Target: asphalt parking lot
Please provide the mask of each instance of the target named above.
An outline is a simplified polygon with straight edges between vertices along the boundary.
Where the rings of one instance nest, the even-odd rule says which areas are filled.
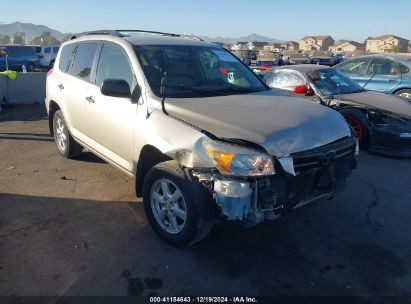
[[[134,180],[88,152],[76,160],[65,160],[57,154],[53,139],[49,136],[45,112],[42,107],[4,110],[0,115],[0,296],[49,295],[57,296],[66,295],[214,295],[363,295],[367,296],[392,295],[411,296],[411,160],[385,158],[361,152],[359,166],[349,180],[348,189],[331,201],[321,201],[302,208],[282,219],[247,230],[237,225],[223,224],[217,226],[205,241],[187,249],[176,249],[164,243],[156,236],[147,223],[140,199],[134,198]]]

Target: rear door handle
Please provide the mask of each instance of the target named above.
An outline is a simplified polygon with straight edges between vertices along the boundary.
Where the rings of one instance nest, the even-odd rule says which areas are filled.
[[[397,82],[397,80],[395,79],[390,79],[387,81],[392,82]]]
[[[60,90],[63,90],[64,88],[63,84],[59,84],[58,87]]]
[[[90,97],[85,97],[86,100],[90,103],[95,103],[95,100],[91,97],[93,96],[88,96]]]

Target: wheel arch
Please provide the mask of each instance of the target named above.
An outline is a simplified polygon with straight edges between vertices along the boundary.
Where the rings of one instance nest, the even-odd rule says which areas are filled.
[[[143,188],[144,180],[147,174],[151,168],[160,163],[167,161],[172,160],[172,158],[165,154],[155,147],[151,145],[145,145],[141,150],[136,166],[135,179],[135,185],[136,195],[139,197],[143,196]]]
[[[405,87],[401,87],[395,88],[392,92],[392,94],[396,94],[398,91],[405,90],[411,90],[411,87],[409,86],[407,87],[406,85]]]
[[[52,99],[49,103],[49,116],[48,114],[49,126],[50,134],[53,135],[54,135],[53,125],[53,121],[54,115],[58,109],[59,110],[60,110],[60,106],[54,101]]]

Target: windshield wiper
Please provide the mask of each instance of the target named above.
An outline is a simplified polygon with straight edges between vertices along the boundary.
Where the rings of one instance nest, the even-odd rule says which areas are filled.
[[[254,88],[250,88],[234,87],[226,87],[226,88],[219,90],[218,91],[218,92],[231,93],[251,93],[260,92],[260,90]]]
[[[177,85],[161,85],[160,88],[169,88],[181,90],[187,92],[193,92],[202,93],[206,95],[210,94],[215,95],[228,95],[224,93],[218,90],[218,91],[203,89],[194,87],[190,87]],[[166,94],[169,95],[173,95],[178,94],[180,93],[174,93],[170,94]],[[164,98],[164,94],[162,91],[161,93]]]

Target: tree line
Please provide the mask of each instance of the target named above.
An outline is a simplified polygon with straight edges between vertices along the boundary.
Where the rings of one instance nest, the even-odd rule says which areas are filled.
[[[54,37],[50,32],[46,31],[47,32],[43,32],[40,36],[35,37],[31,42],[31,44],[35,44],[39,45],[43,44],[60,45],[61,43],[70,39],[70,35],[65,35],[61,41]],[[26,33],[22,32],[17,32],[12,35],[0,35],[0,44],[10,44],[25,45],[26,43]]]

